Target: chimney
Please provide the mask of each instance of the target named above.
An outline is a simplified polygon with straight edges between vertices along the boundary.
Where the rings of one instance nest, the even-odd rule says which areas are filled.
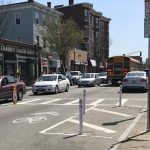
[[[34,0],[28,0],[28,2],[34,2]]]
[[[69,0],[69,5],[73,5],[74,4],[74,0]]]
[[[50,9],[51,7],[51,2],[47,2],[47,5]]]

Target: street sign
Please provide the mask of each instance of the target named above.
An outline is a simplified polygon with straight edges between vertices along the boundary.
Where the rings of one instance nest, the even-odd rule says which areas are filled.
[[[150,0],[145,0],[145,17],[150,17]]]
[[[144,38],[148,38],[150,35],[150,17],[146,17],[145,19],[144,17]]]

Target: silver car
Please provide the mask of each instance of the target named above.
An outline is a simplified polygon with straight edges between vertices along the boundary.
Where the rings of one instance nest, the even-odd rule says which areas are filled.
[[[147,90],[148,86],[148,79],[146,75],[146,72],[144,71],[131,71],[130,73],[129,71],[123,80],[122,83],[122,90],[125,91],[129,89],[140,89]]]
[[[93,86],[98,85],[99,87],[101,82],[99,78],[98,77],[97,79],[98,75],[97,73],[86,73],[82,75],[78,82],[78,87],[85,86]]]

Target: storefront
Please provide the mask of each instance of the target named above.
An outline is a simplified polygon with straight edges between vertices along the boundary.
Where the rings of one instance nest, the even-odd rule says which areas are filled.
[[[13,75],[17,77],[22,79],[27,85],[32,84],[36,79],[36,70],[38,70],[38,68],[36,65],[36,61],[38,61],[38,54],[35,55],[35,47],[32,45],[27,44],[23,43],[20,43],[13,41],[6,40],[0,39],[0,74],[5,75]]]

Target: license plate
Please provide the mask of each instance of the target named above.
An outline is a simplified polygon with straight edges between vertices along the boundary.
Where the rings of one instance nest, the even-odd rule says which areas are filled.
[[[136,80],[132,80],[132,83],[136,83]]]
[[[38,91],[43,91],[44,89],[43,88],[39,88]]]

